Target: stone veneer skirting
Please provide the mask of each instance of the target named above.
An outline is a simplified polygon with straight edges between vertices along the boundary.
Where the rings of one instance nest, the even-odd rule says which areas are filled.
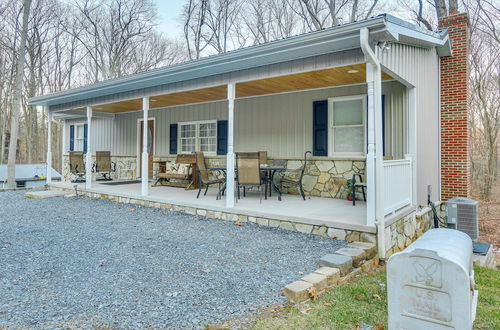
[[[375,233],[331,227],[324,225],[316,225],[270,218],[252,216],[235,212],[226,212],[210,210],[202,208],[172,204],[165,202],[127,197],[118,195],[79,190],[77,194],[90,198],[99,198],[121,203],[138,205],[169,210],[216,219],[225,220],[234,222],[238,221],[243,223],[250,222],[263,226],[278,227],[282,229],[316,235],[323,237],[329,237],[333,239],[364,242],[377,244],[377,237]],[[394,219],[386,220],[387,225],[385,229],[385,241],[386,258],[397,252],[401,251],[413,242],[425,232],[433,227],[433,214],[431,208],[426,207],[417,211],[411,210],[402,213]],[[445,203],[438,205],[437,210],[440,217],[446,212]],[[56,190],[64,190],[74,192],[74,190],[60,187],[49,186],[49,189]]]
[[[112,156],[111,159],[116,165],[116,172],[112,172],[110,176],[114,179],[127,179],[132,180],[137,178],[136,167],[136,157],[132,156]],[[69,168],[69,155],[63,155],[63,160],[62,175],[63,181],[70,181],[75,179],[74,175],[70,173]],[[93,180],[100,176],[92,173]],[[93,162],[95,162],[95,156],[92,156]]]
[[[434,222],[433,213],[431,207],[425,207],[419,210],[407,212],[406,214],[395,221],[390,219],[385,222],[390,224],[385,227],[385,242],[386,258],[389,258],[393,254],[402,250],[408,246],[429,229],[433,228]],[[442,217],[446,211],[444,202],[436,207],[439,216]]]
[[[347,180],[352,179],[353,174],[364,174],[365,164],[365,160],[319,160],[315,159],[311,160],[308,159],[308,165],[303,180],[303,186],[305,194],[311,196],[346,199],[349,193],[347,186]],[[300,175],[296,170],[300,168],[303,164],[303,160],[291,159],[270,159],[270,164],[281,164],[285,163],[285,167],[289,170],[285,174],[295,179]],[[225,157],[205,157],[207,167],[220,167],[225,166],[226,161]],[[160,160],[167,161],[175,161],[175,156],[169,156],[167,157],[155,157],[156,161]],[[284,193],[295,194],[300,194],[296,189],[293,188],[289,189],[285,189]],[[154,169],[156,173],[159,164],[155,163]],[[357,198],[362,198],[359,191]]]
[[[78,195],[90,198],[99,198],[121,203],[138,205],[169,210],[216,219],[231,221],[235,222],[239,221],[243,223],[248,222],[255,223],[262,226],[277,227],[287,230],[327,237],[334,239],[352,241],[358,241],[372,243],[376,243],[376,234],[367,232],[330,227],[323,225],[316,225],[263,217],[257,217],[239,213],[216,211],[188,206],[177,205],[149,199],[132,198],[115,194],[108,194],[82,190],[78,190]],[[50,186],[49,189],[76,192],[72,189]]]

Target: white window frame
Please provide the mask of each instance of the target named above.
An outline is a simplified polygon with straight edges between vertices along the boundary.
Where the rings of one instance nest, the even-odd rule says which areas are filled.
[[[340,97],[334,97],[328,99],[328,125],[329,129],[328,133],[329,139],[328,143],[329,155],[331,157],[353,157],[366,156],[367,148],[366,144],[367,144],[366,117],[367,113],[367,94],[360,94],[358,95],[352,95]],[[363,137],[364,135],[363,152],[334,152],[334,132],[335,128],[345,128],[347,127],[363,127]],[[347,101],[351,101],[353,100],[361,100],[363,109],[362,110],[362,124],[352,125],[334,125],[334,102]]]
[[[74,151],[78,151],[83,152],[84,150],[85,132],[84,133],[85,127],[84,129],[85,124],[83,123],[79,123],[81,124],[74,124],[75,129],[74,136]],[[82,137],[80,138],[78,137],[78,133],[79,127],[81,127]],[[79,141],[81,141],[81,150],[79,147]]]
[[[217,151],[217,120],[202,120],[204,121],[200,121],[180,122],[178,123],[179,127],[178,128],[177,140],[178,146],[178,154],[184,153],[181,142],[182,138],[181,137],[182,126],[189,125],[193,125],[193,123],[196,127],[195,134],[195,151],[199,151],[200,149],[200,125],[203,124],[215,124],[215,136],[214,136],[216,140],[215,151],[213,152],[204,152],[205,155],[216,155]]]

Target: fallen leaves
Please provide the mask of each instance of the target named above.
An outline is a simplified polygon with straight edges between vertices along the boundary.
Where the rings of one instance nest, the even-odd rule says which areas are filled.
[[[362,300],[361,299],[361,296],[360,295],[356,295],[355,297],[354,295],[354,299],[358,301]]]
[[[382,299],[381,296],[377,294],[373,294],[372,296],[374,296],[372,297],[379,301],[383,300]]]
[[[129,211],[132,212],[136,211],[136,208],[130,208]]]
[[[308,289],[308,292],[309,296],[313,301],[317,299],[319,295],[318,296],[318,292],[316,288],[314,287],[312,287]]]
[[[236,221],[234,224],[234,225],[239,226],[244,226],[244,223],[240,221]]]
[[[384,323],[380,322],[379,322],[375,324],[373,328],[373,330],[383,330],[385,328]]]
[[[330,301],[327,301],[326,303],[325,301],[323,305],[326,306],[331,306],[334,304]]]
[[[200,272],[206,273],[210,273],[212,271],[209,269],[200,269]]]

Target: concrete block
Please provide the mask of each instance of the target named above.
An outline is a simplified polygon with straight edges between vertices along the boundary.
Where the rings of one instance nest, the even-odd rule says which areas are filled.
[[[326,288],[327,284],[327,277],[324,275],[315,273],[311,273],[301,278],[301,281],[304,281],[310,283],[315,287],[317,291],[321,292],[322,291]]]
[[[357,248],[351,248],[345,247],[347,248],[342,248],[336,251],[335,254],[337,254],[345,256],[352,258],[353,266],[355,267],[359,267],[360,263],[365,259],[365,251],[362,250]]]
[[[68,193],[64,191],[52,190],[48,190],[46,191],[36,191],[26,192],[24,195],[25,198],[42,199],[50,198],[55,197],[63,197],[68,194]]]
[[[311,283],[299,280],[291,283],[286,286],[285,287],[283,292],[286,297],[292,302],[300,302],[305,301],[309,299],[309,291],[307,291],[313,287]]]
[[[375,244],[360,242],[352,242],[347,245],[348,248],[356,248],[365,251],[365,257],[366,259],[370,259],[376,256],[377,251],[376,246]]]
[[[327,284],[328,286],[335,285],[337,284],[340,277],[340,271],[338,268],[326,267],[321,267],[315,271],[315,273],[320,274],[326,276],[327,280]]]
[[[352,263],[352,258],[349,257],[344,255],[336,254],[327,254],[321,258],[319,262],[321,267],[325,267],[338,268],[341,276],[344,276],[351,271],[353,262]]]

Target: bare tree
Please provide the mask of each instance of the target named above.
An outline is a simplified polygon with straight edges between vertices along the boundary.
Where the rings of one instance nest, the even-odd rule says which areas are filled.
[[[31,2],[31,0],[24,0],[23,5],[23,17],[21,33],[21,38],[19,46],[19,52],[17,62],[17,68],[15,82],[11,123],[9,147],[8,160],[8,169],[7,182],[9,187],[14,188],[16,187],[15,174],[15,170],[17,146],[18,139],[19,121],[20,110],[22,101],[21,98],[23,83],[23,75],[25,60],[26,41],[28,30],[28,24]]]
[[[187,48],[190,59],[196,59],[200,58],[202,52],[211,42],[213,34],[208,32],[206,19],[207,20],[209,5],[208,0],[189,0],[183,9],[182,18],[184,25],[183,30]]]

